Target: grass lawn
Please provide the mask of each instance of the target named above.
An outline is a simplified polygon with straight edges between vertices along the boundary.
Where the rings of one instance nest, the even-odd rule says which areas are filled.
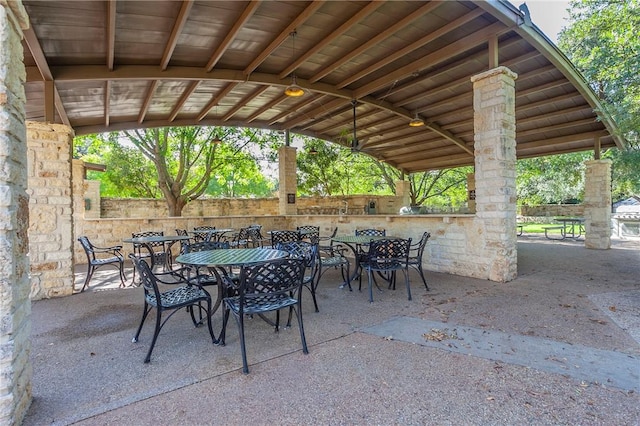
[[[523,232],[526,233],[544,233],[544,227],[561,225],[562,224],[554,223],[522,223],[523,227]]]

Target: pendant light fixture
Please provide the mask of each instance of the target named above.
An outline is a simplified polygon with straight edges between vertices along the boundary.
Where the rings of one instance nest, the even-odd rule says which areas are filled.
[[[293,97],[299,97],[305,94],[304,90],[297,84],[295,69],[292,73],[292,80],[290,85],[286,88],[284,93],[288,96]],[[296,58],[295,57],[295,38],[297,33],[294,29],[290,34],[292,38],[292,59]]]
[[[415,117],[409,122],[409,126],[414,127],[419,127],[424,125],[425,124],[423,120],[419,117],[417,112],[416,111]]]

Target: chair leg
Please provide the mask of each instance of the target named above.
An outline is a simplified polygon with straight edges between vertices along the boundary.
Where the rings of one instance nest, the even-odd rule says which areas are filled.
[[[85,279],[85,281],[81,290],[79,291],[82,292],[88,287],[88,286],[95,269],[93,266],[89,265],[88,268],[87,275]]]
[[[369,268],[367,271],[368,277],[368,281],[369,299],[370,303],[373,303],[373,287],[372,276],[372,272]]]
[[[119,265],[119,269],[120,275],[121,284],[120,287],[123,288],[127,285],[125,284],[126,280],[126,276],[124,270],[124,261],[121,261]]]
[[[428,286],[423,272],[422,263],[419,263],[418,266],[418,271],[421,278],[424,284],[427,291],[429,291],[429,287]]]
[[[221,333],[219,337],[219,343],[221,346],[225,346],[226,329],[229,317],[230,311],[225,305],[223,317],[223,323]]]
[[[161,328],[161,318],[162,312],[161,310],[156,308],[157,315],[156,316],[156,323],[153,337],[146,357],[144,363],[149,363],[151,355]]]
[[[132,344],[138,342],[139,335],[140,333],[147,316],[151,309],[151,307],[145,302],[143,313],[141,320],[141,321],[135,335],[132,340]]]
[[[409,279],[408,270],[402,269],[404,270],[402,270],[405,277],[405,283],[407,291],[408,296],[408,300],[412,300],[411,292],[410,288],[410,284]]]
[[[206,314],[207,318],[207,324],[210,335],[212,339],[212,343],[216,344],[220,342],[219,341],[215,336],[212,326],[211,311],[211,299],[207,300],[207,310]]]
[[[295,307],[296,315],[298,319],[299,328],[300,332],[301,342],[304,354],[308,354],[309,353],[307,345],[304,331],[302,315],[302,311],[300,301],[298,301],[298,305],[296,309]]]
[[[248,364],[246,353],[245,339],[244,330],[244,315],[239,315],[236,319],[237,324],[238,322],[240,341],[243,366],[243,373],[247,374],[249,373]]]

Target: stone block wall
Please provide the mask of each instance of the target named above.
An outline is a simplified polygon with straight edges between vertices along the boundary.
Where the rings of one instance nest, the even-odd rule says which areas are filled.
[[[313,215],[318,214],[337,214],[346,207],[348,215],[361,215],[368,214],[368,206],[370,202],[374,202],[376,206],[376,214],[397,214],[403,204],[403,198],[394,196],[380,196],[355,195],[351,196],[327,197],[301,197],[296,199],[296,208],[297,214]],[[267,198],[219,198],[199,199],[191,202],[183,209],[183,217],[203,217],[253,215],[278,215],[279,201],[277,197]],[[84,218],[156,218],[167,217],[168,213],[166,202],[161,199],[127,199],[91,197],[91,210],[87,212],[81,196],[75,209],[84,210]],[[84,180],[84,191],[91,189],[96,182]],[[100,215],[96,214],[98,207]]]
[[[27,122],[28,152],[29,209],[30,213],[29,235],[32,289],[31,298],[36,299],[68,295],[72,294],[73,276],[68,273],[73,267],[72,249],[74,241],[72,193],[72,164],[71,155],[73,132],[68,126],[38,122]]]
[[[592,160],[586,162],[585,180],[586,180],[584,201],[585,213],[585,247],[593,249],[609,249],[611,246],[611,175],[611,160]]]
[[[31,303],[29,297],[29,269],[28,250],[29,202],[27,194],[27,160],[25,114],[25,99],[24,84],[26,75],[23,63],[22,30],[28,27],[26,13],[21,3],[0,0],[0,45],[2,49],[0,56],[0,286],[0,425],[15,425],[21,423],[31,403],[32,391],[31,383],[32,369],[29,359],[31,350],[30,339],[30,325]]]

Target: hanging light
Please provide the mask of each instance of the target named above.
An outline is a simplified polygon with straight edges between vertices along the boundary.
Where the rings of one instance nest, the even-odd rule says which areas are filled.
[[[295,73],[295,69],[292,73],[292,79],[291,83],[285,90],[285,95],[292,97],[299,97],[305,94],[304,90],[297,84],[297,79]],[[295,42],[296,30],[290,33],[292,40],[292,59],[295,58]]]
[[[221,144],[223,142],[219,136],[218,138],[217,134],[212,141],[211,142],[211,143],[216,144]]]
[[[414,127],[419,127],[424,125],[425,124],[423,120],[419,117],[417,112],[416,111],[415,117],[409,122],[409,126]]]
[[[318,151],[314,148],[313,147],[309,150],[309,154],[312,155],[317,155],[318,153]]]

